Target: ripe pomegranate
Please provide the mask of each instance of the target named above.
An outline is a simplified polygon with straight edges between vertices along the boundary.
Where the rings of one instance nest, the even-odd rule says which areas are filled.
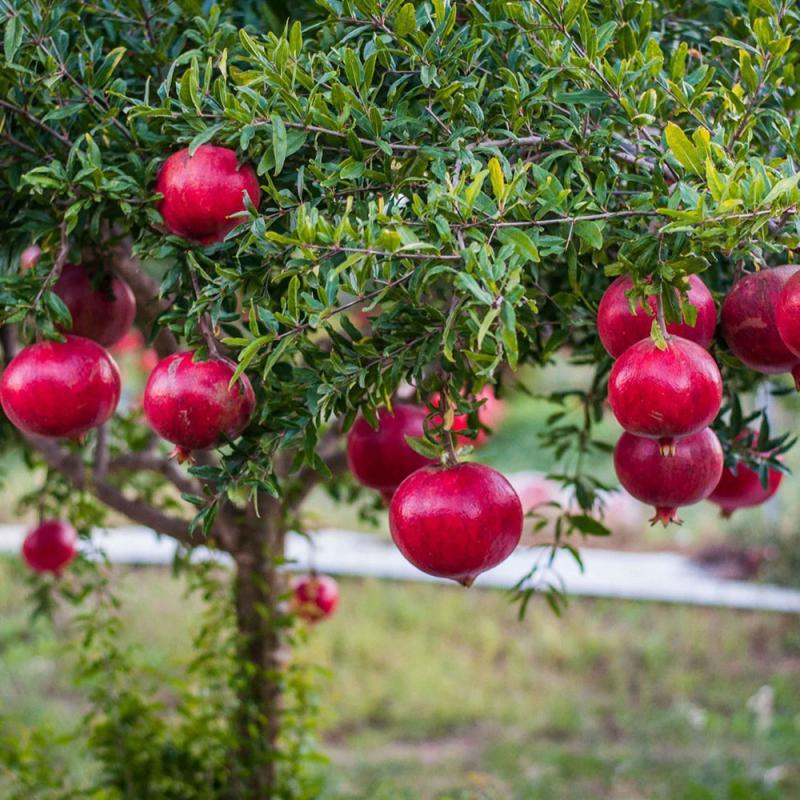
[[[22,350],[7,367],[0,382],[0,402],[6,415],[15,426],[27,433],[53,437],[81,438],[88,430],[106,422],[113,414],[119,401],[121,388],[119,371],[113,359],[98,343],[86,338],[69,335],[64,342],[46,341],[30,345]]]
[[[35,244],[24,249],[20,256],[20,267],[23,271],[31,269],[37,265],[42,253],[41,248]]]
[[[500,422],[505,412],[505,404],[495,396],[493,387],[487,385],[477,394],[476,399],[482,402],[478,410],[478,417],[481,424],[490,429]],[[454,416],[452,428],[453,433],[457,434],[456,441],[459,446],[470,445],[478,447],[484,444],[488,438],[487,430],[479,429],[475,438],[458,433],[470,427],[467,413]],[[439,411],[440,394],[436,393],[430,399],[430,411]],[[443,422],[440,414],[435,414],[431,420],[431,425],[439,425]]]
[[[337,582],[331,577],[312,573],[312,574],[296,577],[292,583],[292,609],[295,614],[308,623],[315,623],[332,615],[338,606],[339,598],[339,590]]]
[[[483,464],[463,463],[452,467],[430,466],[419,469],[403,481],[392,498],[389,516],[391,534],[395,543],[405,558],[422,571],[435,576],[451,579],[469,587],[478,575],[504,561],[518,545],[522,533],[523,513],[520,499],[507,479],[497,471]]]
[[[251,164],[239,164],[236,152],[227,148],[202,144],[191,157],[187,148],[177,151],[166,160],[159,173],[155,189],[164,196],[158,207],[169,232],[204,245],[219,242],[241,221],[235,216],[246,208],[242,193],[247,192],[253,204],[258,207],[261,192],[256,174]]]
[[[249,380],[244,374],[233,388],[228,388],[235,371],[235,364],[227,359],[213,358],[206,361],[196,361],[194,352],[185,351],[171,355],[159,362],[151,374],[145,387],[143,409],[148,423],[160,436],[176,445],[175,455],[182,460],[188,458],[191,451],[209,449],[218,445],[224,436],[231,440],[237,438],[248,424],[255,408],[255,395]]]
[[[699,344],[674,336],[669,338],[665,350],[660,350],[651,339],[644,339],[627,349],[615,363],[609,377],[609,402],[616,418],[625,430],[638,435],[660,440],[663,451],[672,451],[674,439],[695,433],[710,424],[719,412],[722,396],[722,379],[714,359]]]
[[[728,518],[737,509],[757,506],[762,504],[774,495],[780,486],[784,474],[777,469],[769,469],[768,474],[768,484],[766,490],[762,485],[758,473],[740,461],[734,469],[724,468],[720,480],[708,500],[720,507],[722,516]],[[736,439],[747,439],[754,449],[758,437],[753,430],[745,430]]]
[[[656,311],[657,300],[655,296],[648,297],[646,301],[651,311],[649,315],[642,306],[638,306],[635,313],[631,313],[626,294],[633,286],[633,281],[627,276],[621,276],[611,283],[604,292],[599,305],[597,318],[598,334],[606,350],[612,357],[617,358],[630,346],[649,336]],[[669,333],[692,341],[707,349],[713,340],[716,326],[716,306],[710,292],[700,278],[695,275],[689,275],[688,301],[697,309],[696,325],[692,326],[685,323],[670,323],[666,326]]]
[[[772,374],[788,372],[800,363],[800,358],[790,350],[779,333],[776,311],[783,288],[800,267],[794,266],[784,266],[764,270],[745,276],[735,284],[724,300],[721,311],[721,320],[723,335],[730,349],[746,366],[761,373]]]
[[[84,267],[79,265],[66,264],[53,290],[62,300],[69,310],[72,318],[71,333],[91,339],[106,347],[110,347],[117,343],[131,328],[136,314],[136,303],[132,290],[126,282],[118,277],[107,275],[98,283],[93,283]]]
[[[779,334],[784,343],[794,354],[800,358],[800,272],[796,272],[785,283],[780,293],[775,311],[775,318]]]
[[[409,404],[394,404],[392,411],[382,407],[378,414],[378,430],[373,429],[363,417],[358,418],[348,434],[347,443],[347,454],[350,470],[362,485],[379,491],[387,502],[401,482],[414,471],[435,462],[419,454],[408,445],[405,436],[420,437],[424,435],[425,409]]]
[[[677,516],[678,507],[697,503],[709,496],[719,481],[723,468],[723,450],[716,435],[711,429],[707,428],[682,439],[676,453],[668,459],[662,455],[655,441],[625,432],[620,438],[614,450],[614,463],[617,475],[622,486],[637,499],[655,507],[655,514],[650,523],[661,521],[665,527],[672,521],[680,522]]]
[[[28,533],[23,543],[22,550],[23,559],[32,570],[39,573],[59,573],[77,556],[77,533],[71,524],[62,520],[50,520],[42,522]]]

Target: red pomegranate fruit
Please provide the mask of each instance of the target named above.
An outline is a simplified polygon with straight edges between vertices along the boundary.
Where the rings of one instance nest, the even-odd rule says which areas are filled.
[[[59,574],[77,555],[77,534],[72,525],[65,521],[59,520],[49,520],[42,522],[28,533],[23,543],[22,550],[22,555],[25,562],[34,572]]]
[[[476,395],[476,399],[482,402],[478,409],[478,418],[481,424],[491,429],[501,421],[505,412],[505,403],[496,397],[493,387],[487,385]],[[478,447],[484,444],[487,440],[489,435],[485,429],[479,429],[475,438],[459,433],[469,428],[468,414],[455,415],[452,427],[452,433],[457,434],[456,441],[458,446],[470,445]],[[430,399],[430,411],[439,411],[440,394],[436,393]],[[431,417],[431,425],[439,425],[443,422],[439,413]]]
[[[626,294],[633,286],[633,282],[629,276],[621,276],[611,283],[604,292],[599,305],[597,318],[598,334],[605,349],[612,357],[617,358],[630,346],[649,336],[656,311],[657,299],[654,295],[647,298],[650,314],[640,304],[632,314]],[[705,349],[713,342],[717,316],[715,303],[709,290],[697,275],[689,275],[688,302],[697,309],[696,325],[691,326],[684,322],[667,324],[668,333],[693,341]]]
[[[233,362],[219,357],[196,362],[194,352],[184,351],[172,355],[160,361],[152,372],[145,387],[143,406],[145,417],[155,432],[168,441],[176,445],[175,455],[182,460],[188,458],[192,450],[203,450],[215,447],[225,438],[232,440],[238,437],[249,422],[255,407],[255,395],[247,375],[242,375],[234,388],[228,388],[236,368]]]
[[[121,387],[119,371],[115,362],[102,346],[90,339],[69,335],[64,342],[46,341],[30,345],[22,350],[6,368],[0,381],[0,402],[7,417],[18,428],[27,433],[51,437],[80,438],[89,430],[106,422],[113,414],[119,401]]]
[[[775,318],[779,334],[784,343],[794,355],[800,358],[800,272],[796,272],[785,283],[779,295],[777,305],[775,309]]]
[[[518,545],[522,533],[523,513],[519,497],[507,479],[489,466],[473,463],[463,463],[452,467],[430,466],[419,469],[403,481],[392,498],[389,515],[391,535],[396,545],[405,558],[422,571],[435,576],[454,580],[469,587],[478,575],[504,561]]]
[[[792,371],[800,362],[800,358],[790,350],[779,332],[777,318],[777,310],[782,291],[789,280],[800,268],[796,266],[782,266],[747,275],[736,283],[723,301],[721,312],[721,322],[723,335],[730,349],[746,366],[760,373],[774,374]]]
[[[699,502],[708,497],[718,483],[723,469],[723,450],[716,435],[711,429],[707,428],[682,439],[676,453],[670,457],[663,457],[656,441],[625,432],[620,438],[614,450],[614,465],[621,485],[635,498],[655,507],[655,514],[651,521],[652,525],[659,521],[665,526],[674,521],[680,522],[677,516],[677,508]]]
[[[758,473],[740,461],[734,469],[724,468],[720,480],[708,500],[720,507],[722,516],[728,518],[736,509],[753,507],[763,504],[777,492],[784,474],[777,469],[769,469],[766,489],[762,484]],[[736,439],[748,441],[754,449],[757,441],[757,433],[751,430],[745,430]]]
[[[136,301],[130,286],[117,276],[103,275],[99,282],[93,282],[83,265],[66,264],[53,289],[70,311],[72,322],[71,333],[94,340],[105,347],[111,347],[122,339],[130,329],[136,316]]]
[[[406,436],[417,438],[423,436],[426,413],[425,409],[409,404],[397,404],[390,410],[383,408],[378,412],[378,429],[373,429],[363,416],[358,418],[349,432],[347,440],[347,456],[350,469],[356,479],[364,486],[379,491],[387,502],[401,482],[414,471],[435,462],[414,451],[406,441]]]
[[[158,207],[168,231],[189,240],[208,245],[219,242],[241,221],[236,215],[245,210],[244,193],[248,194],[254,206],[258,206],[261,192],[255,171],[250,164],[240,164],[236,152],[228,148],[201,144],[191,156],[187,147],[178,151],[166,160],[159,173],[155,189],[164,196]]]
[[[292,583],[292,610],[299,617],[309,623],[315,623],[331,616],[336,610],[339,600],[339,590],[337,582],[331,577],[313,574],[296,577]]]
[[[665,453],[672,450],[674,440],[697,432],[711,423],[719,411],[722,397],[722,379],[715,361],[700,345],[677,336],[668,338],[666,349],[661,351],[651,339],[644,339],[627,349],[614,364],[609,377],[608,396],[612,411],[622,427],[630,433],[659,440]]]

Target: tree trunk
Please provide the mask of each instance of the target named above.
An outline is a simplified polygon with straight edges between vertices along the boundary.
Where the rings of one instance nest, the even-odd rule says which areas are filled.
[[[278,740],[281,726],[281,697],[286,651],[282,640],[283,614],[279,607],[284,577],[275,567],[284,554],[285,524],[280,506],[270,498],[262,507],[261,519],[250,518],[240,530],[234,558],[236,563],[235,596],[237,622],[241,649],[241,673],[239,677],[239,710],[236,767],[241,776],[239,797],[243,800],[271,800],[276,797]]]

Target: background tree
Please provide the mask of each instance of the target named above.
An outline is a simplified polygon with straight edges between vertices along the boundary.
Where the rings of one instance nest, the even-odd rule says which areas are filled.
[[[541,445],[554,449],[554,474],[575,493],[580,510],[563,509],[552,546],[573,548],[573,536],[605,532],[592,516],[603,483],[585,470],[585,455],[610,450],[592,431],[603,414],[609,360],[596,338],[595,311],[609,276],[631,275],[634,298],[661,296],[668,322],[692,311],[674,300],[689,275],[701,272],[713,292],[724,293],[739,272],[790,262],[800,239],[798,171],[798,15],[793,3],[764,0],[714,2],[488,2],[323,0],[314,8],[252,2],[204,3],[194,0],[1,0],[4,48],[0,76],[0,190],[5,217],[0,285],[5,358],[11,359],[22,342],[56,337],[68,320],[52,289],[66,262],[91,261],[124,278],[136,293],[139,324],[162,358],[184,347],[228,353],[255,385],[258,409],[243,437],[183,469],[130,407],[78,445],[3,431],[3,443],[48,468],[38,503],[70,517],[85,533],[109,509],[176,539],[186,553],[200,543],[231,554],[236,570],[231,596],[210,568],[185,565],[202,592],[222,595],[199,646],[214,654],[203,675],[218,692],[205,708],[187,699],[178,724],[141,700],[122,679],[106,573],[83,566],[61,592],[99,606],[83,622],[92,635],[84,666],[89,677],[108,669],[118,682],[93,688],[97,713],[92,742],[103,767],[102,797],[314,797],[299,778],[307,684],[285,661],[293,623],[281,606],[283,549],[287,530],[303,529],[302,502],[320,481],[339,497],[353,498],[341,441],[360,410],[370,420],[405,385],[422,401],[436,391],[477,429],[477,394],[485,385],[514,386],[520,364],[545,365],[565,349],[574,361],[595,367],[588,387],[552,396],[565,409],[554,417]],[[256,168],[264,196],[223,244],[197,247],[162,231],[154,187],[158,169],[169,152],[210,142],[232,148]],[[761,380],[716,343],[731,414],[719,428],[731,462],[741,455],[733,444],[744,422],[738,398]],[[431,419],[424,451],[442,453],[451,437]],[[20,254],[33,242],[43,251],[35,269],[20,271]],[[350,312],[369,309],[368,329],[355,325]],[[305,20],[280,24],[289,10]]]

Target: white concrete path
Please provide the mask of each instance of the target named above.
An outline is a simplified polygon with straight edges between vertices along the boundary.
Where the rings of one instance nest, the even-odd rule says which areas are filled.
[[[719,579],[703,571],[682,555],[662,552],[629,552],[584,548],[581,553],[585,567],[583,573],[570,554],[559,552],[552,565],[548,567],[549,550],[540,547],[517,550],[506,562],[479,577],[475,586],[487,588],[511,588],[535,565],[541,565],[533,577],[533,585],[542,586],[553,581],[571,595],[666,602],[795,613],[800,613],[800,591],[769,585]],[[288,557],[293,563],[291,569],[301,570],[313,567],[322,572],[338,575],[366,576],[384,579],[435,582],[439,580],[418,571],[404,559],[388,540],[374,535],[328,529],[316,532],[310,539],[293,533],[288,540]],[[169,564],[174,556],[175,542],[140,526],[96,531],[94,541],[114,563],[148,565]],[[18,552],[26,529],[16,525],[0,525],[0,552]],[[199,548],[198,557],[211,557],[209,552]]]

